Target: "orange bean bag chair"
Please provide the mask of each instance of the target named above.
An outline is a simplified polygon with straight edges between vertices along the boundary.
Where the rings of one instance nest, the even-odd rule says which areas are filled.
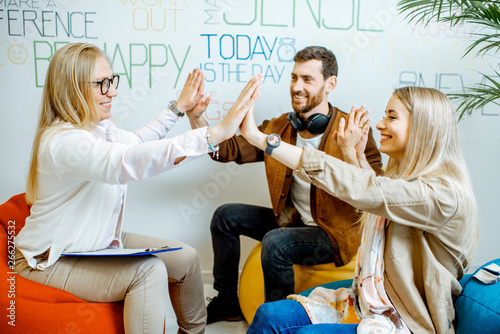
[[[259,241],[249,255],[243,268],[239,284],[239,297],[240,307],[247,323],[251,323],[259,306],[264,303],[265,298],[264,293],[264,285],[263,272],[261,262],[261,253],[262,245]],[[310,266],[294,265],[295,293],[298,293],[316,286],[331,282],[349,279],[353,279],[356,259],[355,257],[349,263],[342,267],[336,267],[333,263]]]
[[[0,231],[0,284],[1,288],[0,299],[2,310],[0,325],[0,333],[105,333],[109,334],[124,333],[123,318],[123,302],[111,303],[89,303],[65,291],[34,282],[17,275],[12,262],[14,258],[14,238],[24,226],[25,219],[31,214],[23,193],[13,197],[0,206],[0,220],[3,227]]]

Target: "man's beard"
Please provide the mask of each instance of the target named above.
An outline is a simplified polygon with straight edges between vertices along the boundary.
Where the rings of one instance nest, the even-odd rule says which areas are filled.
[[[323,86],[316,95],[312,96],[313,97],[307,96],[308,101],[309,102],[305,105],[301,107],[295,104],[293,98],[295,94],[292,91],[292,107],[294,111],[300,114],[304,114],[307,113],[313,109],[320,105],[323,100],[324,96],[324,86]]]

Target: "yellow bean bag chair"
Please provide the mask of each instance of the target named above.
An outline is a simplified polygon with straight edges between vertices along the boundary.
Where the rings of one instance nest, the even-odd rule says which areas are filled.
[[[241,309],[247,323],[251,323],[259,306],[264,303],[264,286],[263,273],[261,263],[261,253],[262,245],[260,242],[253,248],[246,261],[240,278],[239,289],[239,301]],[[295,292],[298,293],[316,286],[335,281],[348,279],[352,279],[354,275],[355,261],[355,257],[351,262],[342,267],[336,267],[333,263],[310,266],[294,265],[295,277]]]

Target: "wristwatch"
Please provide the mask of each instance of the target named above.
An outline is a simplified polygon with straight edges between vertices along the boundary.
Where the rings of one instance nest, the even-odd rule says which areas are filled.
[[[176,105],[177,101],[175,100],[173,100],[169,102],[168,107],[171,111],[179,117],[183,117],[185,114],[185,113],[180,111],[177,107]]]
[[[267,146],[264,153],[267,155],[271,156],[273,149],[279,146],[281,142],[281,139],[279,135],[274,133],[269,135],[268,135],[266,140],[267,144]]]

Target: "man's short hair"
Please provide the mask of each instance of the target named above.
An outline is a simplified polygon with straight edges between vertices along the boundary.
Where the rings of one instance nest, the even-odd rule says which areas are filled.
[[[318,60],[322,62],[322,73],[325,79],[326,79],[332,76],[337,76],[338,72],[338,66],[336,58],[332,51],[320,46],[311,46],[305,48],[301,50],[295,55],[294,60],[296,62],[303,62],[311,60]]]

